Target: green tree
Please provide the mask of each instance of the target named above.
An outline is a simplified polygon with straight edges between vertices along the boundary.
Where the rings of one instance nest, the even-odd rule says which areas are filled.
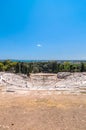
[[[80,67],[80,71],[83,72],[85,71],[85,67],[83,62],[81,62]]]
[[[58,72],[57,63],[58,62],[52,62],[52,71],[53,73],[57,73]]]
[[[4,71],[4,67],[3,63],[0,63],[0,71]]]
[[[69,72],[70,72],[70,63],[68,62],[64,62],[64,71]]]
[[[61,64],[59,66],[59,72],[63,72],[64,70],[64,66],[65,65]]]
[[[36,65],[35,67],[34,65],[33,70],[32,72],[35,73],[39,73],[39,69]]]

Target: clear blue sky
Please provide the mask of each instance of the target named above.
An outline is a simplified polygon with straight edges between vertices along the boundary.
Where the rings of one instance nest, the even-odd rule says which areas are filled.
[[[86,0],[1,0],[0,3],[0,59],[86,59]]]

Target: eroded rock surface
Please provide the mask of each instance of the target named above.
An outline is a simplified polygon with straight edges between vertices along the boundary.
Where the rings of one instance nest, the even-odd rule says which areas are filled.
[[[59,92],[60,94],[60,92],[67,93],[67,92],[70,93],[81,93],[85,94],[86,92],[86,73],[67,73],[51,74],[41,74],[43,73],[37,74],[31,74],[30,77],[28,77],[24,75],[17,75],[17,74],[1,72],[0,75],[0,88],[1,92],[18,92],[22,93],[26,92],[25,93],[29,91],[30,90],[55,90]]]
[[[69,72],[60,72],[57,74],[57,78],[62,79],[66,78],[66,77],[71,75],[71,73]]]

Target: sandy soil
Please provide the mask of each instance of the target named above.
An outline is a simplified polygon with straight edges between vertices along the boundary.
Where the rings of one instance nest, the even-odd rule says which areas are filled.
[[[11,93],[1,94],[0,95],[0,130],[86,130],[86,95],[81,94],[79,95],[65,95],[61,94],[59,95],[55,92],[57,91],[29,91],[27,95],[19,95]]]

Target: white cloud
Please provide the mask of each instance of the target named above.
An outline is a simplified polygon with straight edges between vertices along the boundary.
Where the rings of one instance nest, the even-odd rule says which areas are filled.
[[[37,47],[42,47],[42,45],[41,44],[37,44]]]

